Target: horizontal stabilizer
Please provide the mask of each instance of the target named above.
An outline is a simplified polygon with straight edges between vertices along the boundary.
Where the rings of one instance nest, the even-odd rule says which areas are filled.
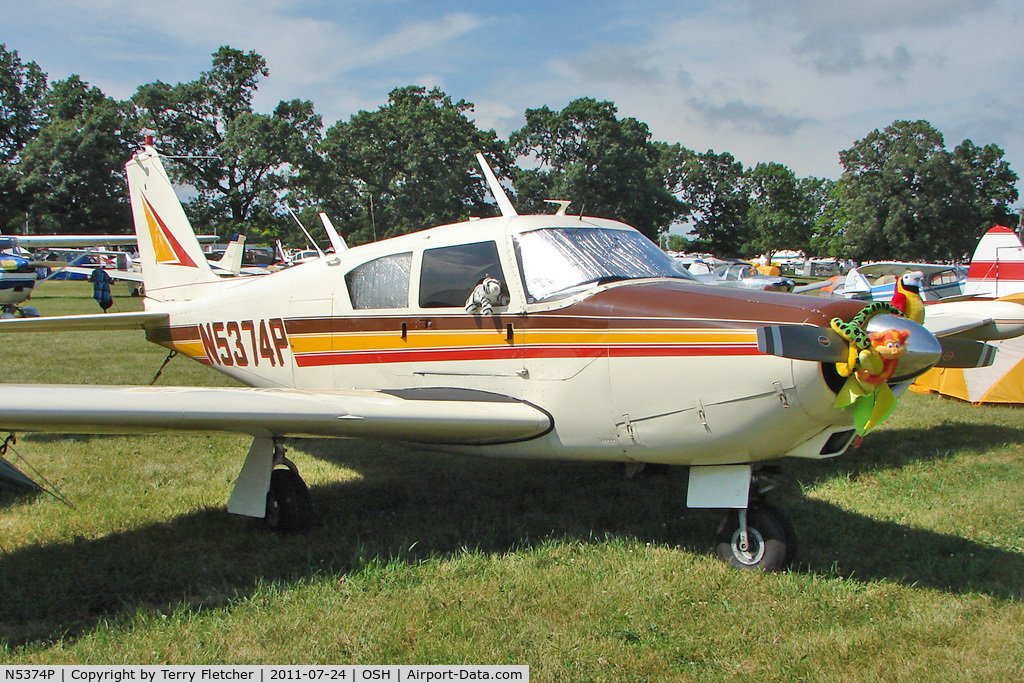
[[[168,431],[231,432],[263,437],[358,437],[431,444],[479,445],[522,441],[541,436],[553,428],[549,414],[524,402],[500,395],[478,392],[415,394],[401,396],[381,391],[316,391],[274,388],[97,386],[79,385],[0,385],[0,429],[7,431],[35,431],[65,433],[146,433]]]
[[[101,331],[124,330],[141,330],[150,325],[167,324],[168,314],[160,312],[129,312],[122,313],[23,318],[0,319],[0,333],[17,333],[67,331]]]

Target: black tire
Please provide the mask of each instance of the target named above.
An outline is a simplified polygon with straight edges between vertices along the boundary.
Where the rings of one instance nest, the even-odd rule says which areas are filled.
[[[747,525],[749,548],[745,551],[739,547],[740,539],[739,514],[737,510],[731,510],[722,518],[716,538],[716,551],[719,558],[736,568],[742,569],[766,571],[778,571],[784,569],[795,557],[796,543],[792,528],[781,512],[766,504],[761,504],[756,507],[749,508],[747,512]]]
[[[313,523],[313,512],[312,503],[308,488],[300,476],[291,469],[274,469],[271,475],[270,488],[267,495],[267,510],[264,520],[269,527],[276,531],[302,531],[310,528]]]

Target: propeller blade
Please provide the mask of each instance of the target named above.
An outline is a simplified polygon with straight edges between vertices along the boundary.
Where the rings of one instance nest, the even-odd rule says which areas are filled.
[[[831,329],[807,325],[775,325],[757,328],[757,337],[758,349],[763,353],[787,358],[828,363],[842,362],[848,359],[848,345],[840,336]]]
[[[951,368],[970,368],[990,366],[994,361],[997,350],[994,346],[981,342],[967,339],[948,337],[938,338],[942,348],[942,356],[934,367]]]

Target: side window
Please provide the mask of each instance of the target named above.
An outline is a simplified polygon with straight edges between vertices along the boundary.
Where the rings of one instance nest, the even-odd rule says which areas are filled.
[[[480,243],[424,250],[419,291],[419,305],[424,308],[462,307],[478,283],[486,277],[496,278],[502,285],[502,293],[508,293],[500,264],[496,242],[490,241]]]
[[[354,309],[379,309],[404,308],[409,306],[409,292],[412,256],[411,252],[382,257],[358,266],[344,276],[352,304]]]

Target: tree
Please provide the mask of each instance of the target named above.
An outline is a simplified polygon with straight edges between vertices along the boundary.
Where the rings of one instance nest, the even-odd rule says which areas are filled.
[[[769,260],[778,249],[808,250],[817,208],[815,189],[820,185],[812,179],[798,179],[793,171],[780,163],[758,163],[747,175],[747,186],[750,198],[747,217],[751,233],[746,244],[746,252],[751,253],[766,254]]]
[[[5,44],[0,44],[0,231],[13,232],[22,226],[28,205],[28,199],[19,189],[21,151],[37,133],[44,119],[43,99],[47,91],[47,77],[35,62],[23,63],[16,51],[8,51]]]
[[[840,186],[845,182],[841,177],[838,181],[822,180],[816,192],[817,202],[817,210],[810,240],[810,252],[817,255],[841,258],[846,257],[850,251],[845,240],[845,226],[850,222],[843,211],[841,197],[844,193]]]
[[[437,225],[465,220],[471,215],[492,215],[494,206],[486,202],[487,190],[473,155],[480,151],[501,169],[510,165],[504,149],[493,130],[481,131],[467,115],[474,105],[463,100],[454,101],[441,90],[410,85],[390,91],[387,104],[372,112],[359,111],[346,122],[338,122],[327,131],[322,147],[325,163],[319,178],[314,181],[326,203],[345,215],[347,239],[357,243],[403,234]]]
[[[270,75],[265,60],[255,52],[246,53],[224,46],[213,54],[212,68],[194,81],[173,86],[160,82],[141,86],[133,98],[144,124],[156,132],[160,149],[163,153],[180,157],[168,170],[176,182],[195,188],[197,195],[187,206],[194,221],[209,225],[228,223],[226,233],[245,221],[262,221],[264,233],[275,234],[274,223],[287,224],[278,218],[291,180],[304,165],[313,163],[322,123],[311,102],[298,100],[279,103],[272,115],[256,113],[252,107],[252,99],[260,78]],[[251,222],[246,227],[251,232],[260,226]]]
[[[723,257],[741,256],[744,245],[750,242],[750,231],[748,219],[750,200],[744,179],[743,165],[727,152],[717,153],[711,150],[701,153],[680,149],[671,169],[666,169],[666,177],[671,178],[676,184],[670,188],[692,211],[690,220],[695,237],[693,247]]]
[[[40,234],[67,233],[114,233],[131,231],[131,215],[122,171],[138,139],[138,131],[129,109],[74,75],[53,85],[44,102],[46,120],[36,135],[23,149],[19,188],[27,198],[28,222],[32,232]]]
[[[842,222],[836,225],[851,257],[860,260],[872,259],[941,260],[966,258],[978,238],[991,224],[992,218],[1008,211],[1008,203],[1017,198],[1013,184],[1017,177],[1001,159],[1002,151],[992,145],[979,149],[967,140],[952,155],[946,150],[942,134],[926,121],[896,121],[882,131],[876,130],[839,155],[845,171],[835,189],[842,207]]]
[[[964,238],[951,246],[958,253],[971,253],[976,245],[977,239],[995,224],[1014,226],[1017,219],[1010,206],[1019,199],[1016,184],[1018,176],[1003,158],[1004,151],[992,143],[980,148],[970,140],[965,140],[952,151],[953,163],[963,176],[965,191],[965,201],[970,204],[969,216],[963,230],[958,234]]]
[[[524,210],[542,212],[544,199],[569,199],[590,215],[617,219],[632,225],[653,240],[684,212],[686,207],[666,187],[661,164],[661,148],[652,141],[647,125],[633,118],[619,119],[614,104],[582,97],[571,102],[558,113],[546,107],[526,111],[526,126],[511,134],[509,141],[512,153],[530,160],[537,167],[515,172],[515,184]]]

